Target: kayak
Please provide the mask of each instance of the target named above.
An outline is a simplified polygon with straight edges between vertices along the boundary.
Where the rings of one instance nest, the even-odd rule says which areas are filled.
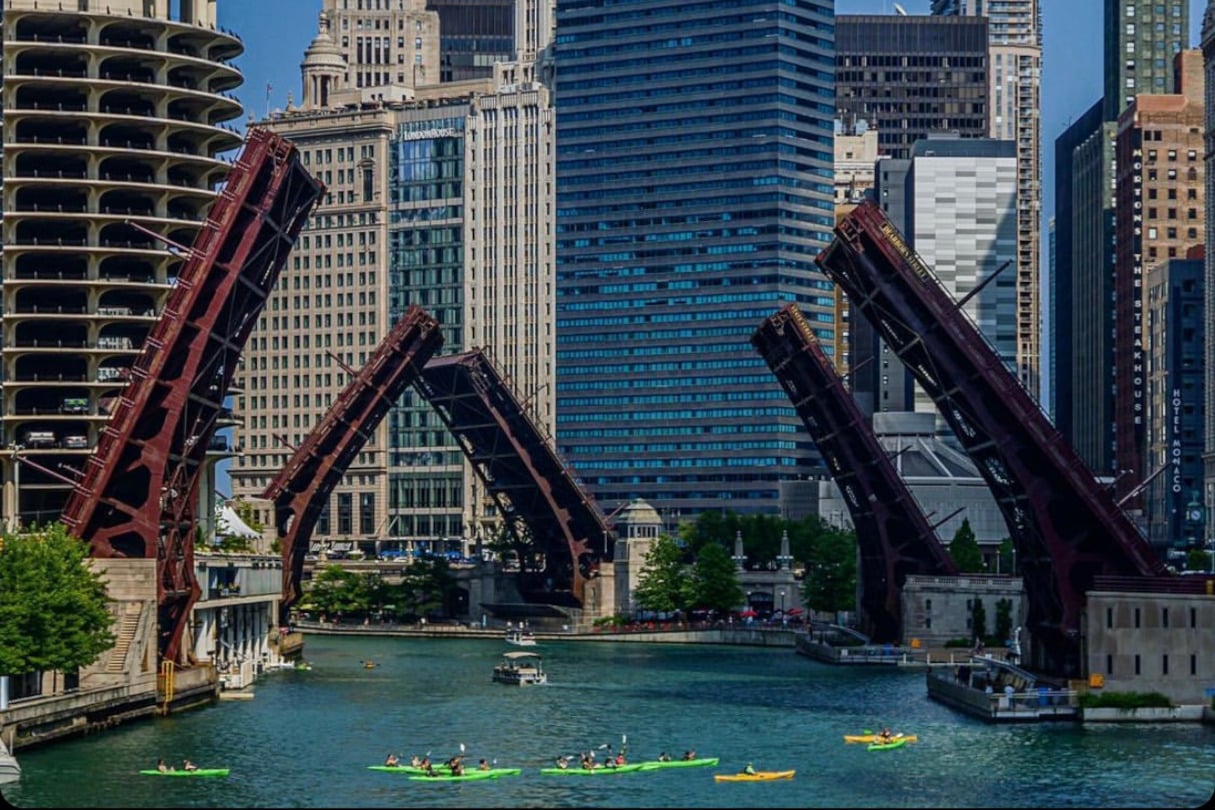
[[[863,734],[861,735],[844,735],[844,741],[847,743],[873,743],[878,741],[878,734]],[[896,739],[904,739],[908,742],[917,742],[917,735],[908,735],[900,733],[893,736]]]
[[[407,765],[397,765],[393,766],[383,765],[368,766],[368,769],[389,772],[400,773],[408,775],[419,775],[423,776],[427,775],[427,771],[423,768],[417,766]],[[446,764],[433,765],[433,768],[438,774],[450,775],[450,769]]]
[[[714,776],[715,781],[720,782],[737,782],[760,781],[767,781],[783,779],[792,779],[796,770],[785,770],[783,771],[759,771],[754,773],[718,774]]]
[[[547,775],[592,776],[622,774],[642,770],[644,766],[641,762],[612,767],[600,766],[590,769],[579,767],[560,768],[556,767],[540,768],[540,774]]]
[[[419,775],[412,775],[408,777],[411,781],[447,782],[460,781],[473,781],[486,780],[496,778],[496,775],[491,771],[486,771],[474,770],[458,776],[457,775],[437,773],[435,776]]]
[[[647,770],[707,766],[716,766],[719,762],[719,758],[715,757],[709,758],[707,757],[688,760],[669,760],[665,761],[659,760],[641,762],[642,769]]]
[[[228,768],[213,768],[209,769],[185,770],[172,770],[165,772],[160,771],[156,769],[140,770],[139,773],[145,775],[175,777],[215,777],[228,776],[230,771]]]
[[[908,742],[907,738],[898,738],[886,743],[872,743],[867,746],[867,750],[872,751],[884,750],[897,748],[903,746]]]

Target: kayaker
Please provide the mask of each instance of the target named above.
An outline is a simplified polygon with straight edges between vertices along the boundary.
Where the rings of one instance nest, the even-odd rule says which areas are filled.
[[[188,771],[195,771],[199,768],[187,758],[183,760],[183,770]]]
[[[395,753],[389,753],[387,756],[384,764],[387,766],[394,767],[399,765],[399,759]]]
[[[888,727],[884,727],[878,736],[878,742],[883,744],[891,742],[893,738],[893,734]]]
[[[164,758],[159,758],[157,766],[157,770],[162,773],[167,773],[170,769],[165,762]]]
[[[485,758],[481,758],[478,765],[478,769],[483,771],[491,769],[489,764]]]
[[[660,753],[659,758],[658,756],[658,761],[665,762],[671,761],[671,757],[665,752]]]
[[[411,756],[410,764],[412,767],[419,768],[421,767],[421,760],[416,754]]]
[[[626,764],[625,756],[624,756],[623,752],[618,752],[615,759],[615,764],[618,766],[622,766]]]
[[[555,761],[556,767],[562,769],[567,769],[568,763],[569,758],[563,755],[559,755]]]
[[[748,762],[746,766],[742,772],[749,775],[755,775],[756,771],[752,763]]]
[[[682,758],[685,761],[690,761],[696,759],[696,753],[694,749],[685,752]]]

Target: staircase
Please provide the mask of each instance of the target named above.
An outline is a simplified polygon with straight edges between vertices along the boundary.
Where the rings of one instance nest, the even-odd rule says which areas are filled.
[[[118,620],[118,625],[115,632],[116,640],[104,670],[108,674],[123,674],[126,670],[126,659],[128,651],[135,638],[139,625],[143,606],[139,603],[127,603],[122,614]]]

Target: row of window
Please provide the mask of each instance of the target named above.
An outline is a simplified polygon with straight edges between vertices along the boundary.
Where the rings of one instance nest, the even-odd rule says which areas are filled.
[[[1160,675],[1165,676],[1170,675],[1170,656],[1162,653]],[[1133,671],[1136,676],[1143,675],[1141,654],[1134,654],[1133,659]],[[1189,676],[1198,676],[1197,656],[1192,653],[1189,657]],[[1107,653],[1106,660],[1106,675],[1115,675],[1120,673],[1115,673],[1114,660],[1115,656]]]
[[[1188,610],[1188,624],[1182,624],[1177,626],[1187,626],[1191,628],[1197,628],[1197,609],[1191,606]],[[1160,615],[1160,628],[1166,628],[1170,627],[1170,611],[1168,607],[1162,607]],[[1107,607],[1106,612],[1106,628],[1111,629],[1115,627],[1113,607]],[[1133,628],[1141,628],[1141,608],[1137,607],[1133,609]]]

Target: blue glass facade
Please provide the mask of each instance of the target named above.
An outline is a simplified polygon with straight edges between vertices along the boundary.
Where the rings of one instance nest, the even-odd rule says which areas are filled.
[[[411,303],[422,306],[440,322],[445,341],[440,353],[460,352],[463,348],[463,305],[464,131],[466,107],[459,104],[444,117],[402,122],[390,146],[389,213],[389,315],[394,325]],[[402,540],[425,541],[440,537],[463,538],[463,453],[429,403],[409,387],[389,414],[389,516],[384,536]]]
[[[812,263],[831,238],[834,92],[833,4],[828,0],[560,0],[557,5],[556,60],[557,160],[557,436],[559,451],[606,509],[634,497],[645,497],[671,521],[710,509],[773,513],[779,509],[779,482],[820,472],[818,453],[779,384],[748,341],[759,323],[785,302],[798,302],[829,352],[835,343],[832,286]]]

